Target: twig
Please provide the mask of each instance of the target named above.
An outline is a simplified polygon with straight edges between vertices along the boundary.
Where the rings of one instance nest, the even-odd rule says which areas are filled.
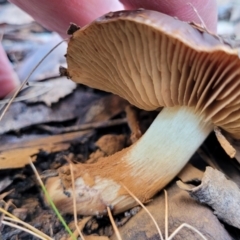
[[[81,131],[91,129],[105,128],[120,125],[125,124],[127,123],[127,119],[125,118],[121,119],[114,119],[112,120],[99,122],[87,123],[75,126],[67,127],[60,129],[56,127],[52,127],[44,125],[40,125],[36,127],[38,128],[47,131],[53,134],[58,134],[70,132]]]

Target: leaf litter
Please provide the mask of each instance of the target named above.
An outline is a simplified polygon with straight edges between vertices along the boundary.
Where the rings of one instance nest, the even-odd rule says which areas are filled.
[[[1,170],[1,195],[6,202],[10,200],[15,204],[9,206],[8,210],[20,218],[38,228],[43,232],[57,239],[67,239],[66,234],[45,201],[29,166],[24,167],[29,156],[34,156],[37,169],[42,174],[46,171],[54,171],[60,166],[66,164],[66,156],[71,156],[74,162],[96,161],[99,157],[111,154],[135,142],[148,127],[156,113],[148,113],[129,107],[127,103],[116,96],[110,95],[83,87],[76,87],[71,83],[66,88],[67,80],[52,79],[58,77],[56,70],[50,71],[63,62],[63,55],[60,48],[53,57],[53,65],[46,64],[39,68],[32,77],[31,82],[39,81],[47,86],[57,83],[52,89],[41,94],[29,95],[35,89],[24,89],[18,97],[25,97],[24,101],[14,102],[1,123],[1,141],[0,157],[9,152],[13,155],[5,155],[4,159],[9,159],[9,166]],[[175,180],[167,186],[168,196],[168,224],[166,229],[165,208],[166,203],[162,192],[146,205],[162,231],[165,229],[164,236],[171,235],[177,227],[190,225],[196,228],[208,239],[232,239],[240,236],[238,229],[231,229],[217,218],[219,211],[214,211],[192,199],[188,194],[177,187]],[[203,186],[200,180],[208,163],[219,169],[240,186],[239,173],[240,168],[236,161],[220,151],[220,147],[215,137],[211,135],[199,152],[194,155],[191,160],[192,166],[187,166],[178,177],[195,189],[197,184]],[[119,226],[123,224],[119,229],[122,239],[160,239],[153,223],[149,221],[149,217],[144,210],[130,214],[131,210],[113,217]],[[31,59],[37,58],[39,52],[35,50],[40,38],[42,43],[46,42],[45,37],[50,38],[51,33],[54,42],[54,33],[44,32],[44,28],[39,28],[40,32],[31,47],[26,50],[26,41],[19,27],[10,23],[4,23],[7,30],[5,37],[13,39],[11,33],[15,32],[15,39],[23,39],[19,49],[14,53],[21,62],[12,62],[17,66],[19,75],[22,80],[32,67]],[[85,233],[85,239],[117,239],[108,217],[104,216],[84,220],[80,228]],[[26,239],[29,235],[20,230],[15,230],[7,226],[2,227],[2,239]],[[196,232],[184,227],[173,239],[202,239]],[[120,125],[105,125],[101,128],[96,128],[97,124],[109,122],[124,119]],[[236,159],[239,155],[239,144],[227,139],[236,150]],[[29,29],[37,27],[32,23],[24,24],[29,34]],[[90,124],[90,130],[76,129],[86,124]],[[65,216],[66,220],[70,225],[74,222],[72,216]],[[222,179],[223,174],[212,179],[214,183]],[[9,56],[13,56],[10,49],[5,40],[5,46],[8,50]],[[16,165],[19,159],[23,163],[21,167]],[[230,15],[237,11],[233,8],[226,8],[231,10]],[[234,191],[235,195],[239,189],[235,185]],[[228,162],[227,169],[223,162]],[[230,216],[230,222],[234,218]],[[26,54],[31,51],[31,55]],[[220,215],[219,219],[223,220]]]

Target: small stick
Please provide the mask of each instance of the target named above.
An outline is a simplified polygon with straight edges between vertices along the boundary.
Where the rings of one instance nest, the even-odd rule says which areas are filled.
[[[50,127],[45,125],[41,125],[37,126],[38,128],[49,132],[54,134],[58,134],[70,132],[81,131],[90,129],[94,129],[110,127],[119,125],[126,124],[127,123],[127,119],[125,118],[121,119],[114,119],[112,120],[99,122],[87,123],[75,126],[67,127],[63,129],[60,129],[56,127]]]

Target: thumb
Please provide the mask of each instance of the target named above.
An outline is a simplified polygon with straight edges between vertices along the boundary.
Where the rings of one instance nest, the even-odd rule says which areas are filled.
[[[151,10],[155,10],[169,15],[175,17],[179,18],[180,20],[190,22],[194,22],[199,24],[203,21],[209,31],[215,33],[217,29],[217,4],[216,0],[159,0],[120,0],[124,5],[126,9],[132,9],[143,8]]]
[[[2,98],[4,97],[11,92],[19,85],[19,81],[17,76],[12,67],[1,44],[0,45],[0,98]]]

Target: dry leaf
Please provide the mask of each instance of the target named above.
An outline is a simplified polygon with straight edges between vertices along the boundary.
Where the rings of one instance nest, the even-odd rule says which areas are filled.
[[[62,77],[55,79],[46,81],[43,83],[44,85],[48,90],[44,93],[35,97],[32,97],[30,98],[25,102],[30,103],[42,102],[44,103],[48,106],[50,107],[52,104],[57,102],[62,98],[63,98],[73,92],[73,90],[78,86],[74,82],[64,77]]]
[[[240,229],[240,191],[238,187],[234,182],[227,179],[223,173],[210,167],[207,167],[203,177],[202,182],[199,186],[195,187],[185,184],[178,180],[178,186],[183,189],[189,192],[190,196],[202,203],[207,205],[214,209],[214,213],[219,219],[228,224],[232,226],[236,227]]]
[[[33,82],[47,79],[55,77],[59,77],[59,66],[61,65],[65,66],[66,65],[66,61],[64,57],[67,47],[67,43],[63,42],[58,48],[54,50],[34,72],[31,76],[29,80],[29,82]],[[19,65],[17,69],[17,73],[19,77],[20,80],[22,81],[27,77],[29,73],[42,59],[49,51],[61,41],[62,41],[61,37],[57,34],[52,34],[51,39],[38,47],[34,52],[22,61]]]
[[[92,93],[88,93],[80,89],[76,89],[71,95],[55,104],[50,108],[43,104],[39,103],[33,105],[29,105],[23,102],[17,102],[12,104],[10,108],[1,121],[0,134],[5,133],[9,131],[15,131],[34,125],[43,123],[54,122],[60,122],[74,119],[81,115],[84,117],[87,111],[86,108],[89,108],[93,101],[99,99],[99,95]]]
[[[169,215],[168,219],[169,225],[169,236],[178,227],[183,223],[187,223],[191,225],[201,232],[208,240],[228,240],[232,239],[226,230],[209,208],[198,203],[189,197],[187,193],[179,189],[175,184],[171,184],[167,189],[168,195]],[[155,239],[160,239],[156,229],[156,228],[146,212],[143,209],[129,220],[124,226],[119,228],[120,234],[124,240],[131,240],[136,239],[140,240]],[[156,220],[164,236],[165,222],[165,201],[164,194],[162,193],[146,206]],[[202,240],[202,238],[194,232],[188,229],[184,228],[174,238],[174,240],[185,240],[187,239]],[[114,234],[111,238],[113,240],[118,240]]]
[[[125,107],[129,104],[127,101],[120,97],[116,95],[110,95],[102,97],[101,99],[97,100],[91,104],[92,105],[85,108],[85,113],[84,111],[80,114],[79,115],[79,119],[78,124],[86,123],[87,122],[91,123],[92,122],[96,122],[108,120],[124,111]]]

